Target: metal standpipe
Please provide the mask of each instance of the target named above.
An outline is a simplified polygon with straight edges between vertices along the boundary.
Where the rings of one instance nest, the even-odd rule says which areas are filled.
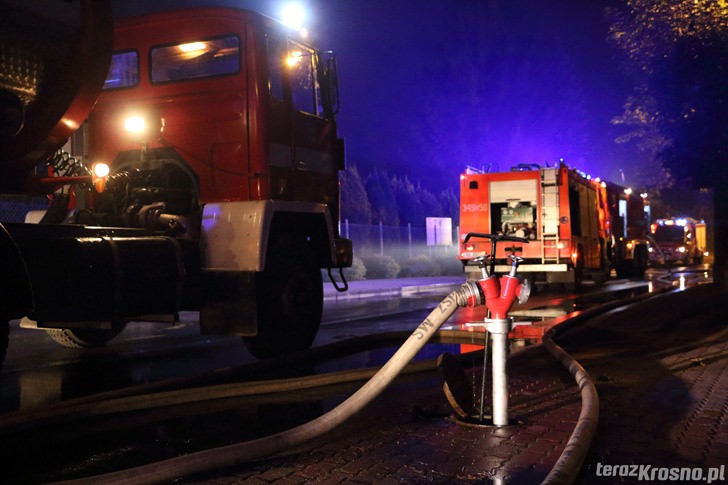
[[[492,421],[495,426],[504,426],[509,424],[508,405],[509,396],[508,387],[508,335],[513,326],[513,319],[509,317],[504,319],[485,319],[485,324],[486,330],[491,334],[492,350]]]

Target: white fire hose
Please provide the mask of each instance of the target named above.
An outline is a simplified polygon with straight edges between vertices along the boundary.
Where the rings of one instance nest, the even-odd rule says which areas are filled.
[[[383,367],[358,390],[338,406],[314,420],[282,432],[250,441],[193,453],[163,461],[124,470],[73,481],[73,483],[134,484],[166,482],[184,476],[205,471],[230,467],[265,457],[304,443],[322,435],[340,425],[360,411],[377,397],[397,376],[410,362],[428,341],[458,308],[483,303],[480,290],[475,282],[468,281],[444,298],[441,302],[415,330]]]

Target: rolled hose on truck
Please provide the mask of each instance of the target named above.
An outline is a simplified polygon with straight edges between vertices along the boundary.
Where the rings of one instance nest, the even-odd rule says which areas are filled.
[[[134,484],[165,482],[195,473],[229,467],[256,460],[307,442],[328,432],[340,425],[360,411],[376,398],[403,370],[430,339],[458,308],[481,303],[481,294],[476,282],[468,281],[445,297],[378,372],[357,391],[336,407],[316,419],[288,430],[258,439],[189,454],[171,459],[134,468],[72,481],[73,483]]]

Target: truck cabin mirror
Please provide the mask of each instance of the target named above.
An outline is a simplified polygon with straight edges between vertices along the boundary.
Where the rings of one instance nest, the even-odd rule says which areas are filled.
[[[325,114],[327,117],[331,117],[338,113],[340,108],[339,98],[338,79],[336,60],[335,54],[331,51],[322,52],[321,67],[321,76],[323,87],[323,98]]]

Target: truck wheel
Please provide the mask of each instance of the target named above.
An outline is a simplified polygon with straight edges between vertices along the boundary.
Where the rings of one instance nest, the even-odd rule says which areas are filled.
[[[634,269],[633,275],[637,277],[642,278],[647,268],[649,258],[647,248],[646,246],[639,246],[635,248],[634,255],[634,259],[633,263]]]
[[[50,337],[56,342],[66,347],[73,348],[83,348],[100,347],[104,346],[121,332],[125,325],[121,325],[111,329],[44,329]]]
[[[620,260],[615,266],[616,272],[618,278],[630,278],[633,276],[634,268],[633,261]]]
[[[573,269],[573,282],[563,284],[565,289],[565,290],[571,292],[580,290],[582,285],[584,274],[584,268],[585,264],[584,259],[584,252],[583,248],[580,244],[576,249],[576,258],[575,263]]]
[[[306,349],[310,347],[319,329],[323,304],[323,287],[320,269],[316,263],[312,249],[305,241],[285,238],[271,247],[266,260],[266,270],[256,275],[256,297],[258,321],[258,336],[244,338],[245,345],[255,357],[264,358]]]

